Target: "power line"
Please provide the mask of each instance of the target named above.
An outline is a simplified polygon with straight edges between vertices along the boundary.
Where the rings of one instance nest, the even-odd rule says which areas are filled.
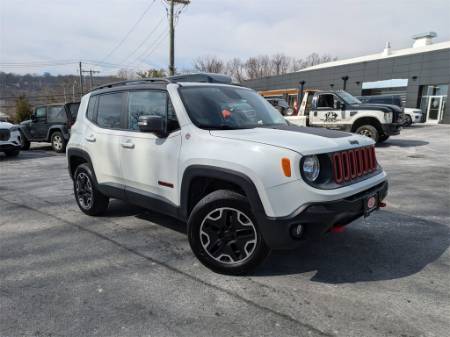
[[[150,31],[150,32],[138,46],[138,47],[134,49],[132,53],[131,53],[125,58],[121,62],[121,63],[125,63],[150,39],[157,30],[162,23],[164,18],[162,17],[153,30]]]
[[[107,59],[124,43],[131,33],[132,33],[139,23],[140,23],[147,13],[151,8],[155,2],[157,0],[153,0],[149,5],[144,11],[142,14],[132,27],[125,35],[119,43],[100,61],[104,61]]]

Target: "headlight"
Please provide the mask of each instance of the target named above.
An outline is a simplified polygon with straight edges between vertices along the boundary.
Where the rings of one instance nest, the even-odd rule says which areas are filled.
[[[313,182],[318,178],[320,171],[320,166],[319,159],[315,156],[306,156],[303,161],[302,169],[304,177],[308,180],[308,181]]]

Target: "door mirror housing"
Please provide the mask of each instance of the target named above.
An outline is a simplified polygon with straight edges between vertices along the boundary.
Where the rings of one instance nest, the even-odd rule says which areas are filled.
[[[345,108],[345,104],[342,102],[338,100],[337,99],[334,103],[335,106],[333,107],[337,110],[344,110]]]
[[[164,119],[162,116],[156,115],[144,115],[139,117],[138,124],[139,130],[142,132],[149,132],[153,133],[159,137],[163,138],[167,136],[165,117]]]
[[[37,118],[35,113],[34,112],[31,116],[31,120],[34,122],[37,121]]]

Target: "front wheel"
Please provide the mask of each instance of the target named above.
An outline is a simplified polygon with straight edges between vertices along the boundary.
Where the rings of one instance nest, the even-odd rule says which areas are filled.
[[[7,157],[15,157],[19,155],[20,151],[21,150],[5,150],[4,152]]]
[[[65,152],[66,146],[66,141],[63,136],[61,132],[57,131],[56,131],[52,133],[51,140],[52,148],[55,152],[60,153],[61,153]]]
[[[246,274],[261,264],[270,251],[265,243],[259,230],[257,223],[246,198],[238,193],[226,190],[218,190],[204,197],[193,209],[188,221],[188,236],[190,245],[197,258],[208,268],[219,273],[234,275]]]
[[[377,143],[379,140],[379,133],[377,129],[374,126],[370,125],[363,125],[359,127],[358,127],[356,131],[357,134],[363,135],[368,137],[372,139]]]
[[[21,135],[21,149],[24,150],[28,150],[30,149],[30,145],[31,145],[30,141],[28,141],[22,133]]]
[[[99,215],[105,212],[108,207],[109,202],[109,198],[105,196],[99,191],[97,189],[94,183],[93,174],[91,169],[88,164],[81,164],[76,168],[73,179],[74,183],[74,194],[78,205],[81,210],[86,214],[93,216]]]

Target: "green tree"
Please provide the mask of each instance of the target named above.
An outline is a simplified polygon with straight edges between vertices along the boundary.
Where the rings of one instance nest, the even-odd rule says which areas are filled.
[[[15,122],[18,123],[31,118],[32,110],[31,106],[28,101],[28,100],[25,95],[21,95],[16,101],[16,107]]]

